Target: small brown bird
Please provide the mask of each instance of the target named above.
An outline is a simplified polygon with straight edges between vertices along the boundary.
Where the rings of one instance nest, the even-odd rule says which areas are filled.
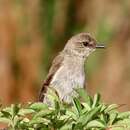
[[[64,48],[54,60],[53,59],[52,65],[50,69],[46,79],[43,83],[43,84],[39,97],[39,101],[49,104],[49,102],[45,94],[46,93],[47,93],[48,86],[51,87],[55,88],[61,100],[65,101],[63,102],[71,103],[71,100],[72,96],[76,96],[74,90],[75,88],[79,87],[83,88],[85,85],[85,77],[84,64],[86,59],[89,55],[91,53],[97,48],[104,48],[104,46],[100,44],[98,45],[95,39],[90,36],[90,34],[86,33],[81,33],[74,36],[69,40],[68,41]]]

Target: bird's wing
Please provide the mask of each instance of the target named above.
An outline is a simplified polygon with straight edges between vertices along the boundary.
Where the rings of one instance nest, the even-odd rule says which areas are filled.
[[[42,88],[39,95],[39,101],[43,102],[44,98],[44,94],[47,92],[47,88],[50,84],[53,78],[53,77],[60,67],[62,65],[64,57],[62,54],[58,54],[60,55],[56,56],[52,63],[52,65],[50,69],[46,79],[45,79],[43,83]]]

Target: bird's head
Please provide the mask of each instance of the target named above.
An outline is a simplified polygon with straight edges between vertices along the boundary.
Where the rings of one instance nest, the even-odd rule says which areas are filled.
[[[71,38],[70,39],[67,43],[64,49],[65,50],[71,53],[72,56],[73,54],[79,56],[83,57],[85,58],[89,56],[89,54],[90,54],[94,51],[96,50],[94,49],[100,48],[104,48],[104,45],[98,44],[97,45],[97,41],[88,33],[82,33],[75,35]]]

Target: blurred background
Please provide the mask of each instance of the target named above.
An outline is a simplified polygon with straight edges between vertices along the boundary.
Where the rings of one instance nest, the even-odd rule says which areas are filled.
[[[127,104],[121,108],[124,110],[130,110],[130,1],[128,0],[58,0],[0,0],[0,102],[4,105],[8,105],[12,103],[33,101],[37,101],[38,94],[41,87],[42,82],[45,78],[51,65],[52,59],[56,56],[58,51],[62,50],[62,49],[67,41],[71,36],[80,32],[89,32],[100,42],[104,43],[108,48],[104,50],[98,50],[93,53],[89,58],[86,64],[86,70],[88,83],[87,84],[87,91],[92,95],[98,92],[102,94],[102,100],[108,103],[112,103]]]

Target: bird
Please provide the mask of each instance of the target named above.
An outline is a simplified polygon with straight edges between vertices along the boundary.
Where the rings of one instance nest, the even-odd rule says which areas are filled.
[[[55,89],[61,101],[68,103],[72,103],[72,97],[74,97],[76,96],[75,89],[80,88],[85,88],[86,79],[85,68],[85,62],[89,55],[97,49],[101,49],[106,47],[102,44],[98,44],[96,40],[88,33],[80,33],[73,36],[69,39],[65,45],[64,49],[55,57],[53,61],[48,74],[46,78],[43,82],[42,87],[40,91],[39,98],[38,100],[47,104],[51,103],[49,101],[49,100],[46,95],[47,92],[49,87]]]

